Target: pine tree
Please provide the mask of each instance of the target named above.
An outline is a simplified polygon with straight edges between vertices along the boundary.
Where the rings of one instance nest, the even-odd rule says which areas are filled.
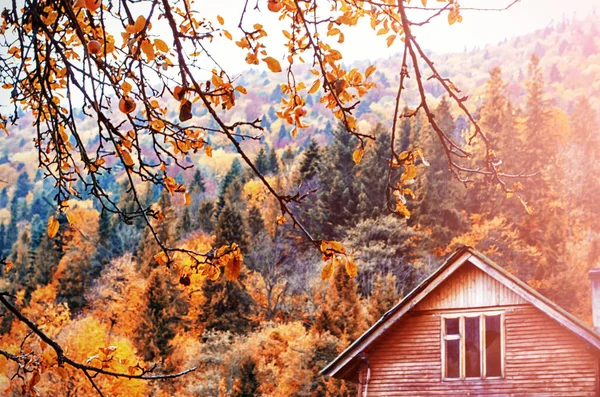
[[[215,206],[213,202],[207,200],[200,203],[197,214],[198,225],[200,229],[204,231],[209,233],[213,231],[215,223],[214,219],[215,217]]]
[[[198,194],[198,195],[202,194],[206,192],[206,188],[205,186],[204,179],[200,170],[198,169],[197,168],[194,174],[193,179],[190,185],[190,194]]]
[[[154,223],[154,230],[156,235],[163,245],[168,246],[172,245],[179,238],[178,233],[177,220],[171,203],[170,194],[166,189],[164,189],[157,204],[158,210],[161,212],[163,219]],[[156,241],[156,238],[148,226],[144,234],[138,245],[137,253],[138,267],[144,275],[148,275],[152,269],[156,268],[159,265],[153,257],[160,251],[160,247]]]
[[[204,310],[199,320],[205,324],[205,332],[213,330],[222,331],[230,331],[234,333],[245,333],[254,325],[250,316],[253,310],[252,305],[252,299],[242,283],[245,278],[243,272],[237,281],[229,281],[224,276],[213,282],[208,281],[203,284],[202,291],[205,301]],[[235,243],[245,252],[247,245],[247,235],[241,214],[233,205],[227,204],[219,216],[215,229],[215,247]]]
[[[27,194],[31,191],[32,185],[29,179],[27,172],[22,172],[19,176],[16,183],[14,192],[13,197],[19,198],[23,198],[27,196]]]
[[[293,162],[295,158],[295,156],[290,146],[287,146],[282,156],[282,163],[283,163],[285,167],[290,167]]]
[[[182,298],[178,287],[172,283],[170,276],[161,269],[154,269],[148,279],[144,299],[146,303],[140,317],[140,323],[136,333],[137,344],[142,352],[146,361],[155,361],[159,359],[165,360],[172,353],[173,347],[170,342],[182,327],[183,317],[188,309],[186,301]]]
[[[257,170],[263,175],[267,175],[269,172],[269,162],[266,151],[262,145],[254,161],[254,164]]]
[[[385,277],[379,272],[374,280],[372,290],[368,300],[368,311],[369,323],[373,324],[378,320],[399,301],[400,296],[396,286],[396,277],[391,273],[386,274]]]
[[[315,317],[314,328],[320,332],[327,331],[339,338],[347,337],[353,340],[359,337],[366,328],[366,323],[365,318],[361,304],[361,300],[355,279],[348,276],[343,265],[338,264],[335,268],[334,273],[330,280],[322,302]]]
[[[6,208],[9,202],[7,191],[7,187],[4,187],[0,192],[0,208]]]
[[[320,169],[321,165],[321,160],[322,154],[319,146],[315,140],[311,138],[308,147],[303,154],[303,158],[300,164],[300,180],[305,181],[312,178],[317,175]]]
[[[355,192],[358,192],[357,214],[360,219],[364,219],[378,216],[386,211],[386,196],[389,149],[391,139],[390,136],[382,125],[378,124],[370,133],[376,137],[375,145],[368,149],[358,167],[357,175],[355,181]]]
[[[525,161],[524,168],[528,170],[534,170],[539,171],[548,161],[554,155],[554,143],[549,130],[550,112],[548,101],[544,97],[544,79],[539,62],[539,58],[533,54],[528,69],[529,79],[526,84],[527,88],[525,133],[524,150],[528,155],[524,157]]]
[[[219,215],[215,228],[215,246],[219,247],[223,245],[228,245],[234,243],[236,243],[244,252],[248,245],[248,237],[243,219],[238,209],[232,204],[228,203]]]
[[[217,213],[220,213],[226,203],[225,199],[229,189],[232,184],[242,176],[242,169],[240,161],[236,158],[232,163],[230,168],[224,177],[221,183],[218,202],[217,205]]]
[[[99,240],[98,245],[91,264],[92,278],[97,278],[105,267],[107,266],[116,255],[114,249],[115,245],[114,242],[112,216],[108,211],[102,211],[100,214],[98,226],[98,236],[102,236]]]
[[[279,173],[279,161],[277,155],[277,154],[274,148],[270,148],[268,155],[268,163],[269,173],[275,175]]]
[[[9,275],[12,280],[11,285],[14,287],[19,286],[19,288],[25,290],[25,295],[27,299],[35,288],[33,265],[31,259],[31,244],[30,233],[28,229],[24,229],[13,247],[9,258],[14,264],[14,270]]]
[[[259,208],[255,206],[251,206],[248,212],[248,227],[251,237],[254,238],[264,231],[265,227],[264,221],[261,213]]]

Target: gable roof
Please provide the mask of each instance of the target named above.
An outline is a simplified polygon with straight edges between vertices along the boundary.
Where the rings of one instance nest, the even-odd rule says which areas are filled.
[[[600,350],[600,335],[591,328],[519,279],[505,270],[482,253],[471,247],[464,246],[458,249],[433,273],[390,310],[383,315],[378,321],[321,371],[321,375],[331,376],[344,379],[351,379],[353,369],[358,363],[360,355],[407,312],[414,307],[465,263],[472,264],[515,293],[594,347]]]

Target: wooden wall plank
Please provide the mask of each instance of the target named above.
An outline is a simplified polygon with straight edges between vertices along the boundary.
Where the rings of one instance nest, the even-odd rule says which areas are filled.
[[[594,349],[590,350],[587,344],[542,312],[529,304],[505,310],[506,344],[505,379],[441,381],[440,314],[410,312],[366,351],[371,367],[371,378],[368,388],[368,396],[400,396],[423,397],[447,396],[524,397],[540,396],[551,397],[596,397],[597,377]],[[467,277],[489,287],[485,280],[478,279],[471,274],[464,274],[460,277]],[[468,296],[467,301],[481,303],[479,294]],[[458,292],[452,288],[452,294]]]
[[[472,308],[496,306],[517,305],[528,303],[523,298],[479,269],[475,266],[471,264],[465,264],[453,274],[447,278],[447,280],[435,289],[416,306],[414,310],[430,310],[464,308]]]

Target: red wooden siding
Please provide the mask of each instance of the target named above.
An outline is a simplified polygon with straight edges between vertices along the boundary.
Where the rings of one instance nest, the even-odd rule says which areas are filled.
[[[465,264],[453,274],[444,281],[444,283],[434,290],[422,301],[416,306],[416,310],[448,309],[457,308],[474,308],[495,306],[523,304],[527,303],[524,299],[496,280],[487,274],[471,264]]]
[[[529,396],[566,397],[596,397],[596,365],[593,350],[589,350],[583,341],[533,306],[525,305],[505,309],[506,343],[505,379],[487,380],[441,381],[440,330],[441,321],[439,314],[415,312],[409,313],[367,350],[371,371],[371,379],[368,386],[368,396],[409,396],[413,397],[448,396],[524,397]]]

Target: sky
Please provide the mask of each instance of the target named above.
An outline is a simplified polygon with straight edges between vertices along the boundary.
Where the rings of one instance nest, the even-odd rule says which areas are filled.
[[[414,27],[413,32],[426,49],[439,53],[458,52],[501,42],[505,39],[523,35],[545,27],[554,22],[575,16],[582,18],[593,12],[596,6],[600,9],[600,0],[520,0],[508,10],[500,12],[496,11],[463,11],[463,22],[449,26],[445,14],[423,27]],[[385,58],[400,51],[401,45],[400,40],[389,49],[385,42],[385,36],[377,37],[366,21],[355,29],[345,29],[346,41],[340,48],[347,62]],[[195,3],[198,9],[209,18],[220,15],[226,19],[225,28],[235,34],[241,13],[242,0],[197,0]],[[263,10],[259,13],[248,12],[248,22],[259,22],[273,33],[269,39],[273,49],[283,42],[279,30],[285,26],[279,25],[276,16],[266,10],[266,0],[259,0],[259,4]],[[217,55],[222,62],[234,69],[247,68],[243,61],[244,54],[236,53],[235,46],[224,43],[223,48]],[[464,0],[460,2],[462,8],[474,7],[481,8],[503,8],[510,4],[513,0]],[[418,21],[426,18],[430,14],[411,9],[413,20]],[[428,6],[444,5],[430,0]],[[413,0],[413,4],[420,5],[420,0]]]
[[[463,11],[463,22],[449,26],[445,14],[422,27],[415,27],[413,31],[422,46],[427,50],[439,53],[461,52],[489,44],[493,44],[543,28],[566,17],[571,18],[575,16],[581,19],[592,13],[597,6],[600,13],[600,0],[521,0],[508,10],[500,12],[496,11]],[[388,58],[401,50],[402,43],[398,40],[388,49],[384,36],[376,36],[369,24],[367,17],[359,26],[344,30],[345,43],[334,46],[343,53],[345,65],[355,61]],[[278,20],[278,15],[267,10],[267,0],[257,0],[262,12],[252,10],[256,0],[250,0],[245,26],[250,31],[254,23],[261,23],[270,35],[265,41],[269,55],[281,60],[285,59],[284,46],[285,40],[280,31],[288,26]],[[241,32],[237,28],[245,0],[196,0],[193,4],[199,15],[213,21],[220,15],[225,19],[224,29],[228,30],[237,41],[241,36]],[[235,44],[224,37],[219,37],[208,47],[211,54],[225,70],[234,75],[241,74],[250,67],[245,61],[245,52],[240,50]],[[514,0],[459,0],[463,9],[470,7],[485,8],[504,8]],[[410,10],[409,18],[415,21],[422,20],[431,14],[416,10]],[[0,89],[0,101],[8,103],[9,91]],[[159,22],[151,33],[158,36],[163,36]],[[214,65],[207,63],[203,68],[208,77]],[[429,0],[429,6],[436,7],[445,3]],[[132,7],[133,13],[144,14],[146,10]],[[412,0],[412,5],[420,5],[420,0]],[[258,69],[267,69],[262,62]],[[328,4],[327,0],[322,0],[323,4]]]

